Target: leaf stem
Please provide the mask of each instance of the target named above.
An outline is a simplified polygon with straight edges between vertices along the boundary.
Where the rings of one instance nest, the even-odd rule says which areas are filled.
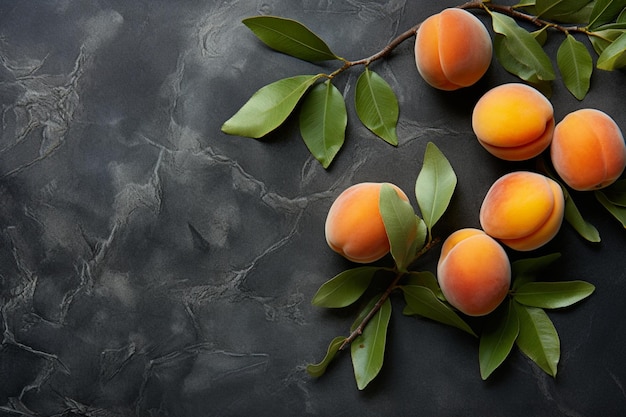
[[[398,286],[400,279],[405,276],[405,272],[400,272],[394,269],[396,276],[372,308],[359,324],[343,342],[339,348],[340,351],[350,344],[360,335],[362,334],[366,326],[379,310],[392,293]],[[438,238],[430,240],[416,255],[412,263],[431,249],[439,242]]]

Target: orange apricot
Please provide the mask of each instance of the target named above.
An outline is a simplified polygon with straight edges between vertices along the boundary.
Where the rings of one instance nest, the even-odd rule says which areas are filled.
[[[541,247],[553,238],[559,230],[564,216],[564,195],[560,185],[553,180],[541,174],[525,171],[517,171],[505,175],[496,180],[487,193],[484,199],[479,213],[480,223],[484,231],[489,235],[513,249],[521,251],[529,251]]]
[[[503,247],[495,240],[482,231],[477,229],[468,228],[456,231],[447,238],[443,244],[437,267],[437,276],[440,287],[444,296],[449,303],[463,313],[472,316],[480,316],[488,314],[497,308],[507,295],[511,281],[511,269],[509,259]]]
[[[556,126],[550,152],[551,159],[554,167],[558,174],[568,186],[575,190],[586,191],[604,188],[616,181],[624,171],[626,164],[626,146],[622,133],[614,120],[604,112],[594,109],[582,109],[570,113],[562,120]]]
[[[490,65],[492,57],[492,43],[491,38],[486,28],[479,19],[466,10],[454,8],[448,8],[426,19],[420,26],[416,34],[415,49],[415,59],[418,71],[422,77],[429,85],[442,90],[454,90],[475,84],[485,73]]]
[[[504,160],[515,161],[527,160],[536,156],[548,148],[552,140],[555,124],[553,107],[549,100],[536,89],[527,85],[519,83],[508,83],[496,87],[490,90],[479,99],[473,111],[472,118],[472,126],[480,144],[493,155]]]
[[[379,208],[379,202],[382,183],[364,182],[352,186],[343,191],[336,199],[330,207],[325,224],[325,234],[327,242],[331,249],[340,254],[349,260],[359,263],[367,263],[376,261],[386,255],[390,251],[390,246]],[[402,199],[408,201],[406,194],[398,187],[391,184]]]

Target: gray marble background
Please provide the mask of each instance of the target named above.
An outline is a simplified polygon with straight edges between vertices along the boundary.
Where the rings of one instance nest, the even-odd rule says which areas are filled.
[[[322,379],[313,380],[304,371],[305,364],[320,360],[331,338],[347,333],[356,311],[328,311],[311,306],[309,301],[321,283],[351,265],[326,247],[322,225],[333,198],[346,187],[360,181],[392,181],[411,194],[427,141],[433,141],[448,156],[460,179],[450,210],[436,230],[442,237],[459,227],[477,227],[480,203],[492,181],[508,170],[529,167],[502,163],[489,156],[474,139],[470,123],[472,105],[489,87],[517,80],[494,64],[481,83],[460,92],[446,93],[429,88],[416,74],[410,41],[398,48],[390,59],[371,67],[389,82],[401,101],[398,149],[374,138],[357,120],[350,104],[347,144],[327,172],[309,155],[292,120],[261,141],[223,135],[219,128],[260,86],[287,76],[320,72],[320,68],[267,50],[240,21],[245,17],[270,13],[301,20],[325,39],[337,53],[352,60],[371,55],[402,31],[454,2],[325,0],[239,1],[1,0],[0,5],[0,416],[347,416],[465,415],[488,416],[619,416],[626,411],[626,365],[623,354],[626,337],[626,288],[625,231],[601,210],[590,195],[576,195],[582,211],[601,230],[601,245],[587,245],[566,225],[555,240],[532,256],[559,251],[564,256],[552,273],[554,279],[585,279],[597,285],[597,293],[576,308],[550,314],[561,336],[562,356],[557,379],[552,379],[517,352],[485,383],[479,378],[477,341],[451,328],[400,314],[404,302],[395,296],[384,370],[365,392],[357,391],[348,355],[341,356]],[[586,101],[578,103],[557,81],[553,97],[557,119],[581,106],[605,110],[625,129],[626,74],[598,72]],[[336,84],[351,103],[358,70],[345,73]],[[427,257],[423,268],[433,270],[435,254]]]

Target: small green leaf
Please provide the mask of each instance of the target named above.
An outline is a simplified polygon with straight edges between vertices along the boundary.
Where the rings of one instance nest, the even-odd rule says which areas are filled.
[[[432,272],[428,271],[412,271],[407,274],[405,283],[407,286],[414,285],[425,287],[429,289],[436,295],[439,300],[445,301],[445,297],[444,297],[438,284],[436,276]],[[407,306],[404,310],[408,313],[411,309]],[[406,315],[412,315],[412,313]]]
[[[560,16],[569,14],[582,8],[590,1],[588,0],[536,0],[536,11],[538,16],[548,19],[556,19]]]
[[[282,124],[293,111],[299,101],[309,88],[319,79],[322,75],[302,75],[279,80],[263,87],[253,94],[251,98],[240,108],[238,112],[223,124],[222,131],[227,134],[255,138],[260,138],[273,130]]]
[[[602,190],[603,193],[610,202],[615,205],[622,207],[626,207],[626,180],[620,180],[607,187]]]
[[[555,253],[539,257],[523,259],[513,262],[511,266],[512,270],[513,283],[512,286],[513,292],[521,286],[526,283],[536,280],[538,273],[545,269],[558,259],[560,258],[561,254],[559,253]]]
[[[347,112],[345,103],[340,92],[328,79],[325,83],[319,83],[312,87],[303,99],[299,118],[300,132],[307,147],[313,156],[321,163],[324,168],[328,167],[344,143],[347,123]]]
[[[519,322],[512,301],[509,300],[504,303],[493,313],[489,315],[484,329],[480,336],[479,349],[479,359],[481,378],[485,380],[503,363],[510,353],[517,337],[519,332]]]
[[[535,38],[527,31],[519,26],[513,18],[496,12],[491,12],[493,31],[506,37],[506,44],[513,56],[515,56],[528,67],[532,70],[538,80],[543,81],[547,81],[555,79],[555,74],[549,57]]]
[[[563,189],[565,198],[565,207],[564,216],[567,222],[585,239],[591,242],[597,243],[601,241],[598,229],[583,218],[571,196],[564,187]]]
[[[578,100],[582,100],[586,95],[590,86],[590,81],[593,69],[593,64],[591,56],[587,48],[582,42],[578,41],[569,33],[560,46],[557,52],[557,64],[562,76],[563,82],[568,89]]]
[[[375,134],[390,144],[396,146],[398,145],[398,139],[396,130],[399,114],[399,105],[395,94],[388,83],[376,73],[370,70],[367,66],[364,71],[357,80],[355,96],[355,107],[358,117],[365,126]]]
[[[434,143],[428,142],[426,149],[422,168],[418,175],[415,186],[415,193],[418,204],[429,233],[431,234],[432,229],[448,208],[457,183],[457,177],[452,167],[447,159]]]
[[[602,191],[595,191],[595,195],[597,200],[601,203],[604,208],[608,210],[611,215],[621,223],[624,228],[626,228],[626,207],[616,205],[612,203]]]
[[[556,378],[557,367],[560,357],[560,340],[557,332],[552,322],[543,309],[534,307],[525,306],[515,302],[516,313],[519,320],[519,332],[516,343],[522,352],[548,374]]]
[[[595,52],[599,55],[613,42],[620,36],[626,32],[626,24],[622,24],[625,28],[608,28],[592,32],[588,37],[593,47]]]
[[[455,327],[472,335],[477,336],[471,328],[449,305],[441,301],[430,288],[420,285],[412,285],[408,284],[400,287],[404,294],[404,297],[408,308],[402,312],[406,315],[418,315],[438,322],[444,324]]]
[[[301,23],[291,19],[284,18],[273,16],[255,16],[243,20],[243,22],[258,38],[271,48],[291,56],[311,62],[342,59],[334,54],[323,40]]]
[[[604,49],[598,58],[596,65],[598,69],[607,70],[613,70],[626,67],[626,33],[622,33],[619,37]]]
[[[595,288],[592,284],[584,281],[564,281],[562,282],[530,282],[523,285],[513,293],[514,300],[520,303],[528,306],[551,309],[564,308],[572,305],[588,297],[594,292]]]
[[[541,29],[531,32],[532,35],[537,41],[541,46],[544,46],[548,38],[548,26],[543,26]],[[504,35],[500,35],[498,36],[502,36]]]
[[[346,339],[346,337],[338,336],[333,339],[328,347],[327,352],[324,358],[319,363],[315,364],[311,364],[307,365],[306,370],[309,375],[313,377],[318,377],[322,376],[325,372],[328,366],[332,361],[334,359],[340,348]]]
[[[359,390],[363,390],[378,374],[382,368],[386,344],[387,330],[392,310],[391,301],[387,298],[380,308],[365,327],[362,334],[355,338],[351,345],[351,355],[356,382]]]
[[[413,259],[416,253],[416,239],[418,232],[418,224],[416,220],[416,216],[413,208],[408,201],[402,199],[391,185],[384,183],[381,188],[379,202],[379,208],[389,242],[390,246],[390,251],[399,271],[405,271],[409,264]]]
[[[596,0],[589,19],[588,29],[594,30],[593,29],[610,22],[619,15],[622,10],[626,7],[626,0]]]
[[[535,70],[524,61],[522,56],[516,53],[514,49],[513,42],[509,41],[505,36],[499,34],[495,34],[493,41],[494,50],[496,58],[502,67],[509,72],[532,85],[547,97],[551,96],[552,90],[551,81],[540,80]]]
[[[330,308],[338,308],[347,306],[358,300],[368,287],[375,273],[382,268],[371,266],[364,266],[347,270],[340,273],[322,285],[312,299],[312,304],[316,306]]]

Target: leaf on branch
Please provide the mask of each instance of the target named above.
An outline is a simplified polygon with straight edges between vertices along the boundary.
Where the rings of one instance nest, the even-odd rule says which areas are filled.
[[[222,131],[227,134],[255,138],[260,138],[280,126],[292,112],[306,91],[319,79],[322,75],[302,75],[279,80],[263,87],[253,94],[251,98],[240,108],[238,112],[222,125]]]
[[[622,224],[623,227],[626,228],[626,207],[617,205],[612,203],[602,191],[595,191],[596,198],[609,213]]]
[[[519,332],[516,342],[517,345],[523,353],[540,367],[543,371],[556,378],[557,371],[557,367],[560,357],[560,340],[557,332],[552,322],[543,309],[534,307],[525,306],[514,301],[514,304],[519,321]]]
[[[620,24],[625,27],[621,28],[617,28],[613,27],[607,28],[604,26],[593,32],[588,36],[594,50],[600,56],[604,50],[613,42],[623,34],[626,33],[626,23]]]
[[[323,40],[301,23],[291,19],[273,16],[255,16],[243,20],[243,23],[263,42],[272,49],[303,60],[315,62],[315,61],[336,60],[342,59],[334,54]]]
[[[336,356],[341,346],[347,337],[339,336],[332,340],[327,350],[325,357],[319,363],[315,364],[311,364],[307,365],[306,370],[309,375],[313,377],[318,377],[322,376],[325,372],[328,366]]]
[[[387,298],[380,308],[366,326],[361,335],[355,338],[351,345],[351,355],[356,382],[359,390],[363,390],[378,374],[382,368],[386,343],[387,330],[391,315],[392,310],[391,301]]]
[[[368,287],[373,277],[382,268],[371,266],[364,266],[347,270],[342,272],[323,284],[314,296],[311,303],[316,306],[330,308],[340,308],[350,305],[359,299]]]
[[[602,25],[610,22],[618,16],[626,6],[626,0],[596,0],[589,19],[588,29],[592,30]]]
[[[457,177],[451,165],[447,159],[434,143],[428,142],[426,149],[423,164],[415,183],[415,191],[416,199],[430,236],[433,227],[446,211],[449,205],[457,183]]]
[[[555,309],[568,307],[588,297],[594,292],[595,288],[592,284],[584,281],[565,281],[563,282],[530,282],[523,285],[516,290],[513,294],[514,300],[521,304],[533,307]]]
[[[488,316],[486,324],[480,336],[479,349],[479,359],[481,378],[485,380],[501,365],[511,352],[519,333],[519,323],[515,308],[512,301],[509,300],[504,303],[492,314]]]
[[[426,287],[430,289],[436,296],[436,297],[442,301],[445,301],[445,299],[437,281],[436,276],[432,272],[428,271],[423,271],[419,272],[415,271],[412,271],[408,273],[405,281],[407,285],[414,285]],[[404,311],[409,315],[410,309],[407,305]]]
[[[598,69],[607,70],[613,70],[626,67],[626,33],[622,33],[619,37],[604,49],[598,58],[596,65]]]
[[[376,73],[366,67],[364,71],[357,80],[355,96],[355,109],[360,120],[368,129],[385,141],[394,146],[398,146],[398,139],[396,130],[399,114],[399,106],[397,98],[395,94],[388,83]]]
[[[589,2],[589,0],[536,0],[535,4],[536,8],[536,16],[548,19],[559,20],[563,16],[567,16],[585,7]]]
[[[475,333],[467,323],[447,304],[441,301],[430,288],[421,285],[407,284],[400,287],[403,292],[407,307],[402,313],[406,315],[418,315],[464,331],[476,337]]]
[[[519,26],[513,18],[496,12],[491,12],[493,31],[505,37],[499,40],[498,45],[494,44],[496,56],[506,70],[529,82],[538,81],[549,81],[555,79],[555,74],[550,59],[537,40],[527,31]],[[516,59],[511,61],[511,57]]]
[[[517,290],[522,285],[537,279],[538,273],[545,269],[562,256],[559,252],[535,258],[520,259],[514,262],[511,265],[513,281],[512,287],[513,291]]]
[[[418,249],[418,221],[413,208],[409,202],[402,199],[390,184],[383,184],[381,188],[379,202],[379,208],[389,242],[391,254],[399,271],[405,272],[416,254]]]
[[[567,88],[578,100],[582,100],[586,95],[590,87],[590,81],[593,70],[593,64],[591,56],[587,48],[582,42],[578,41],[569,33],[560,46],[557,52],[557,64],[564,83]]]
[[[326,83],[317,83],[304,97],[300,111],[299,120],[300,132],[307,147],[313,156],[321,163],[324,168],[328,167],[341,148],[344,142],[347,123],[347,113],[346,106],[341,93],[328,79]]]
[[[602,190],[603,193],[610,202],[615,205],[622,207],[626,207],[626,179],[617,181],[608,187]]]

